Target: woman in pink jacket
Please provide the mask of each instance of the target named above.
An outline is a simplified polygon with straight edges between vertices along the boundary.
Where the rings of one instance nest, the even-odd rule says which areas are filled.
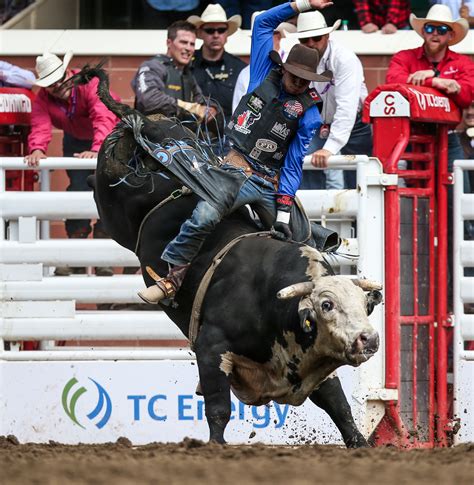
[[[94,79],[87,84],[73,87],[62,83],[78,71],[67,69],[73,53],[68,51],[62,60],[54,54],[46,53],[36,58],[36,69],[38,76],[34,84],[41,87],[33,104],[31,120],[31,130],[28,140],[29,155],[24,160],[31,166],[40,166],[40,160],[46,158],[47,149],[52,137],[52,127],[63,130],[63,153],[64,157],[95,158],[104,139],[111,131],[118,121],[115,115],[107,109],[97,96],[98,79]],[[90,170],[68,170],[69,184],[67,191],[87,191],[91,190],[87,183],[87,177],[94,172]],[[91,231],[90,220],[66,220],[66,231],[69,238],[87,238]],[[94,225],[93,237],[106,237],[99,221]],[[56,275],[71,275],[71,268],[56,268]],[[96,268],[96,273],[104,275],[112,274],[111,268]],[[116,100],[120,100],[118,96],[112,94]],[[84,272],[82,267],[77,272]]]

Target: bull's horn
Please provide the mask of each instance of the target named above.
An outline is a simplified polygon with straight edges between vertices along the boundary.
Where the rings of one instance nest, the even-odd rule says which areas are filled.
[[[300,296],[305,296],[311,293],[315,285],[311,282],[301,282],[296,284],[291,285],[280,290],[277,294],[277,299],[288,299]]]
[[[377,290],[381,290],[383,289],[383,285],[382,284],[372,280],[355,278],[351,280],[355,285],[359,286],[362,290],[367,291]]]

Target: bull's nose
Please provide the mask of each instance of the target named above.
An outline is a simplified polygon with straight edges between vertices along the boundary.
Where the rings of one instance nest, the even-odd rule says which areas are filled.
[[[366,332],[362,332],[359,336],[354,343],[354,350],[357,352],[370,353],[374,353],[378,350],[379,344],[379,337],[377,332],[370,333]]]

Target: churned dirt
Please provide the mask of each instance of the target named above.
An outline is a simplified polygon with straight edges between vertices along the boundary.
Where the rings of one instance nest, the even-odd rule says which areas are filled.
[[[403,451],[390,447],[372,449],[352,450],[326,446],[307,446],[291,447],[254,445],[242,446],[221,446],[188,439],[178,444],[152,444],[135,448],[125,437],[112,444],[68,446],[51,443],[47,445],[19,444],[15,437],[0,437],[0,481],[1,485],[20,484],[105,484],[109,485],[134,484],[220,484],[333,484],[356,485],[377,484],[385,485],[416,484],[470,485],[474,483],[474,444],[445,449]]]

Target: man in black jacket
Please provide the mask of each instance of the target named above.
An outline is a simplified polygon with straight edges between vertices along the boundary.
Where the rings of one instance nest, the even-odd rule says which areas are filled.
[[[228,37],[234,34],[238,29],[241,23],[241,17],[237,14],[228,19],[224,10],[219,4],[210,4],[204,11],[201,17],[195,16],[188,17],[188,21],[197,27],[197,36],[204,41],[200,50],[196,51],[192,66],[192,72],[204,95],[218,102],[227,121],[232,116],[232,99],[234,89],[239,73],[246,65],[241,59],[226,52],[225,47]]]
[[[176,21],[168,27],[167,50],[167,55],[158,55],[142,64],[132,82],[132,87],[136,96],[136,109],[147,115],[159,113],[169,117],[176,117],[183,120],[196,117],[199,122],[203,119],[209,120],[214,117],[217,111],[205,98],[190,71],[189,66],[195,51],[196,30],[193,24],[186,21]]]

